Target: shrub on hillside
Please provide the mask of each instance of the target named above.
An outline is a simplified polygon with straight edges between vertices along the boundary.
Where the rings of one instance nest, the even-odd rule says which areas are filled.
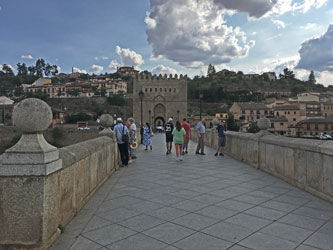
[[[85,113],[79,112],[81,113],[71,115],[67,115],[65,118],[66,122],[69,123],[76,123],[80,121],[87,121],[92,120],[92,117],[89,115]]]

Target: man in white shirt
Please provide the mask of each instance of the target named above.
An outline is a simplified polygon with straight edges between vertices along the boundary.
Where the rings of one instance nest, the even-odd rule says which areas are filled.
[[[204,150],[204,146],[205,128],[205,119],[203,118],[198,122],[196,127],[198,135],[198,143],[196,151],[196,155],[197,154],[205,155]],[[201,153],[199,152],[200,150],[201,152]]]

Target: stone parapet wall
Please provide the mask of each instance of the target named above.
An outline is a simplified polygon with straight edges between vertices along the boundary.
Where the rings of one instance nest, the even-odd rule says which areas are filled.
[[[119,166],[119,156],[117,144],[113,139],[105,136],[76,144],[59,149],[59,154],[62,161],[62,165],[61,169],[49,175],[43,176],[0,176],[0,228],[2,228],[2,233],[0,233],[0,249],[46,249],[56,238],[60,234],[59,225],[66,226],[77,213],[97,190]]]
[[[262,131],[256,134],[232,132],[233,131],[227,131],[227,141],[225,153],[238,160],[246,163],[258,169],[260,169],[289,183],[328,201],[333,202],[333,141],[290,138],[281,136],[274,135],[266,131]],[[213,148],[217,148],[218,138],[215,130],[207,130],[205,137],[205,145]],[[196,132],[192,130],[192,140],[197,140]]]

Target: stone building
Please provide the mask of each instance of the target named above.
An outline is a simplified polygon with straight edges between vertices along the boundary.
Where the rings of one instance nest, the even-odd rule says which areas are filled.
[[[14,101],[9,98],[4,96],[0,96],[0,124],[8,125],[12,124],[12,114],[14,106]]]
[[[187,117],[187,88],[188,82],[187,77],[182,75],[178,79],[178,75],[172,76],[163,75],[155,76],[141,74],[136,76],[133,83],[133,114],[138,126],[141,122],[141,111],[142,113],[142,123],[149,122],[154,129],[157,126],[162,126],[167,122],[170,117],[173,117],[174,121],[178,120],[181,121]],[[141,108],[141,101],[139,95],[140,89],[143,93],[142,104],[142,111]]]
[[[237,115],[240,118],[238,119],[242,119],[246,122],[253,121],[255,121],[261,118],[269,116],[270,112],[269,113],[270,109],[265,104],[261,103],[257,103],[250,102],[246,103],[234,103],[230,109],[230,112]]]
[[[311,118],[306,120],[300,121],[297,125],[301,127],[302,127],[301,131],[303,135],[317,136],[321,134],[327,134],[332,135],[333,133],[333,118]]]

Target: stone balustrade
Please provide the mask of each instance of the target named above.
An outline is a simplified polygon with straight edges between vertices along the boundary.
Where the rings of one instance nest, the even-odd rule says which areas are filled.
[[[101,134],[101,137],[62,148],[59,150],[47,143],[43,136],[42,132],[47,129],[52,120],[52,113],[50,107],[40,99],[26,99],[15,106],[13,113],[14,123],[23,133],[19,142],[14,146],[6,151],[0,158],[0,249],[10,250],[15,249],[46,249],[60,235],[60,226],[66,226],[87,201],[120,165],[118,148],[114,138],[113,132],[108,130]],[[107,115],[102,121],[107,125],[112,122]]]
[[[333,141],[294,138],[290,138],[282,136],[276,136],[264,130],[256,134],[227,131],[227,141],[225,151],[226,154],[236,159],[284,180],[289,183],[313,194],[323,199],[333,202]],[[217,134],[215,129],[210,130],[208,129],[205,135],[205,145],[213,148],[217,148],[218,140]],[[192,139],[196,141],[197,137],[196,133],[192,128]]]

